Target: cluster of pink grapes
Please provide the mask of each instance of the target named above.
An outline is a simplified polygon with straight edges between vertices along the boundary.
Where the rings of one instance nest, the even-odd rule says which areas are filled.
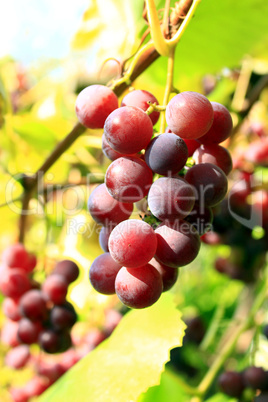
[[[3,311],[8,320],[10,331],[8,331],[9,335],[12,339],[12,345],[15,346],[23,344],[28,345],[35,343],[39,345],[42,350],[48,353],[55,353],[62,352],[70,348],[72,344],[70,334],[70,330],[76,321],[77,318],[76,313],[72,305],[66,301],[66,297],[69,284],[78,278],[79,270],[77,266],[74,262],[68,260],[64,260],[57,263],[52,273],[47,277],[42,285],[33,279],[33,273],[36,263],[36,257],[28,253],[23,244],[17,243],[6,248],[2,255],[2,264],[0,282],[0,290],[5,297],[3,304]],[[26,348],[20,350],[26,351]]]
[[[170,289],[178,278],[178,268],[191,263],[196,257],[200,248],[200,237],[211,225],[213,216],[212,208],[223,200],[227,192],[228,183],[226,175],[232,170],[232,159],[227,149],[220,145],[230,134],[232,129],[232,120],[229,112],[223,105],[210,101],[204,96],[195,92],[182,92],[171,99],[166,108],[165,114],[167,125],[165,132],[155,136],[153,128],[160,114],[156,106],[151,114],[147,110],[149,105],[158,105],[156,98],[148,91],[134,90],[126,95],[118,108],[118,99],[112,90],[102,85],[93,85],[84,89],[78,96],[76,104],[76,112],[80,122],[88,128],[103,128],[103,152],[112,162],[106,171],[105,182],[94,189],[88,200],[88,210],[95,221],[103,226],[100,235],[100,243],[105,253],[96,258],[91,266],[89,274],[91,284],[99,292],[105,294],[117,294],[122,303],[131,308],[145,308],[156,302],[163,291]],[[136,219],[128,219],[133,212],[134,204],[139,208],[143,208],[146,203],[148,213],[153,216],[157,225],[151,225],[144,220]],[[187,160],[190,155],[194,159],[194,166],[187,166]]]

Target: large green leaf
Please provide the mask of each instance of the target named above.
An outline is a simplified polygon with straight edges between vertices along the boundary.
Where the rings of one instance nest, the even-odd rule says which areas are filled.
[[[162,374],[160,384],[156,386],[149,388],[146,393],[141,395],[138,402],[161,402],[165,401],[172,402],[179,402],[177,401],[189,402],[191,398],[189,395],[187,395],[176,378],[178,374],[173,373],[167,369]]]
[[[202,0],[198,8],[194,17],[187,28],[176,50],[175,75],[175,84],[184,90],[183,85],[190,89],[192,85],[196,85],[193,79],[207,73],[214,73],[218,72],[225,67],[232,68],[238,66],[242,58],[246,55],[268,57],[268,25],[267,21],[268,9],[268,0],[245,0],[241,1],[225,0]],[[166,76],[166,62],[165,58],[159,58],[145,74],[144,79],[144,83],[147,79],[150,81],[158,81],[160,85],[165,84]],[[165,1],[159,1],[158,8],[163,7]]]
[[[111,337],[78,363],[74,368],[69,371],[41,397],[41,401],[57,402],[61,400],[65,402],[115,402],[136,401],[140,394],[146,391],[149,387],[159,384],[161,373],[164,369],[164,365],[169,359],[169,350],[176,346],[181,346],[185,325],[181,320],[181,314],[177,309],[170,294],[164,294],[156,304],[144,310],[132,311],[125,315]]]

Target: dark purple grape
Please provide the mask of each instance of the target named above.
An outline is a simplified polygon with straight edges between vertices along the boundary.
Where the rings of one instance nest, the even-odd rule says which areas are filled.
[[[188,155],[188,150],[186,145],[184,141],[179,137],[173,133],[166,133],[160,135],[156,137],[151,141],[146,149],[145,154],[145,161],[152,171],[161,175],[171,175],[176,173],[180,171],[185,165],[187,161]]]
[[[227,371],[223,373],[219,377],[218,381],[220,389],[222,392],[232,397],[240,398],[242,395],[243,391],[245,387],[244,386],[243,379],[241,374],[233,371]]]
[[[133,203],[139,201],[147,195],[153,180],[153,174],[152,172],[145,162],[138,158],[134,157],[122,157],[111,163],[107,170],[105,178],[106,187],[111,196],[117,200],[123,202],[128,202]]]
[[[198,254],[200,247],[200,241],[199,236],[194,227],[187,222],[182,220],[172,222],[166,221],[159,225],[155,231],[157,238],[157,249],[155,254],[155,258],[165,265],[176,268],[176,267],[185,266],[194,260]]]
[[[193,186],[196,192],[196,198],[199,205],[203,205],[207,207],[211,207],[217,205],[226,195],[228,186],[228,182],[225,174],[219,167],[209,163],[203,163],[194,166],[189,169],[186,174],[185,178],[188,183]]]
[[[152,265],[157,269],[161,276],[163,283],[163,292],[170,290],[173,287],[177,280],[179,273],[179,272],[178,268],[175,268],[167,266],[159,262],[154,258],[148,263]]]
[[[53,274],[57,274],[62,276],[67,280],[68,284],[73,282],[78,278],[79,274],[79,269],[76,263],[70,260],[65,260],[59,261],[56,265],[53,271]]]
[[[43,294],[40,290],[33,289],[25,293],[20,300],[20,310],[23,316],[24,316],[32,321],[41,321],[46,319],[48,313],[47,306],[45,298]]]
[[[195,202],[195,195],[193,189],[184,179],[180,178],[163,177],[156,180],[151,187],[148,196],[148,205],[150,210],[154,216],[161,220],[172,220],[185,218],[191,211]]]
[[[109,145],[116,151],[123,154],[131,154],[139,152],[147,146],[150,141],[153,134],[153,126],[150,118],[144,111],[139,108],[131,106],[124,106],[113,111],[108,117],[105,122],[104,129],[104,135]]]
[[[77,315],[74,308],[71,304],[67,302],[59,306],[54,306],[51,311],[50,316],[50,321],[53,328],[54,329],[58,331],[61,331],[66,329],[70,329],[74,325],[77,320]]]
[[[95,290],[100,293],[109,295],[115,293],[115,279],[117,274],[122,266],[115,261],[108,252],[97,257],[93,262],[90,268],[89,273],[89,277],[91,284]]]
[[[211,208],[200,205],[196,202],[190,213],[185,219],[188,222],[195,227],[200,236],[207,232],[207,231],[211,230],[212,226],[213,218],[213,213]]]
[[[133,106],[138,107],[144,111],[146,111],[147,110],[149,106],[148,101],[149,101],[153,104],[154,102],[157,106],[159,104],[157,100],[154,95],[149,92],[145,90],[134,90],[125,95],[122,101],[121,106]],[[153,125],[155,125],[159,118],[160,113],[157,111],[153,111],[149,116],[151,120]]]
[[[67,332],[57,332],[53,330],[49,329],[48,329],[41,332],[38,339],[38,343],[41,349],[45,351],[46,353],[50,353],[52,354],[62,352],[69,349],[72,345],[72,340],[71,342],[70,334]]]
[[[260,367],[251,366],[246,369],[242,374],[244,382],[246,387],[250,387],[254,389],[265,390],[267,389],[268,385],[268,376],[264,369]]]
[[[215,102],[211,102],[213,110],[214,117],[213,122],[209,130],[202,137],[198,138],[198,141],[203,144],[220,143],[222,142],[230,136],[233,126],[231,115],[225,106],[219,103]]]
[[[129,307],[140,309],[151,306],[153,304],[158,300],[161,295],[163,288],[162,278],[159,272],[150,264],[146,264],[146,265],[134,268],[130,268],[122,267],[116,278],[115,287],[116,293],[122,303]]]
[[[109,249],[112,258],[120,264],[129,268],[139,267],[148,263],[153,257],[155,253],[157,245],[157,239],[154,231],[148,223],[140,220],[130,219],[132,220],[125,221],[116,226],[112,232],[109,239]]]
[[[204,95],[194,92],[186,91],[174,96],[167,105],[166,112],[166,119],[168,126],[172,132],[184,139],[196,139],[204,135],[210,128],[212,124],[214,115],[212,106],[208,99]]]
[[[232,168],[232,159],[229,151],[225,148],[217,144],[209,144],[207,145],[202,145],[198,148],[196,150],[193,155],[193,158],[196,164],[205,163],[210,163],[215,165],[222,169],[225,174],[227,175],[231,172]]]
[[[105,226],[118,224],[120,222],[129,218],[133,210],[133,204],[124,202],[120,202],[111,196],[107,190],[106,185],[103,183],[96,187],[91,194],[88,200],[88,209],[92,217],[96,222],[101,224]]]
[[[118,107],[118,100],[116,96],[112,90],[105,86],[101,85],[92,85],[87,87],[79,93],[76,102],[76,113],[79,120],[81,124],[88,128],[94,129],[97,128],[103,128],[106,119],[110,113]]]
[[[205,334],[205,327],[202,319],[198,316],[194,317],[192,317],[184,320],[186,325],[187,325],[185,332],[184,342],[191,342],[196,344],[200,344]]]

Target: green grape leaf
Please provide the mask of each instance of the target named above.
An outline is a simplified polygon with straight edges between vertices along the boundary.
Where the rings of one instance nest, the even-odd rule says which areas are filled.
[[[237,400],[236,398],[232,398],[222,393],[217,393],[217,394],[205,401],[208,402],[237,402]]]
[[[167,369],[162,373],[160,384],[156,386],[149,388],[145,394],[142,394],[138,400],[138,402],[161,402],[165,401],[172,402],[184,401],[185,402],[190,401],[191,397],[185,392],[178,380],[178,373],[174,374],[173,372]]]
[[[114,401],[119,402],[136,401],[140,394],[144,392],[149,388],[160,383],[160,377],[166,363],[170,357],[169,352],[171,348],[182,345],[182,340],[184,333],[185,325],[181,319],[181,313],[177,310],[171,294],[163,294],[158,302],[152,306],[143,310],[133,310],[125,315],[111,337],[80,361],[47,391],[43,395],[39,400],[43,402],[47,401],[52,402],[62,400],[66,402],[103,402]]]
[[[222,0],[203,0],[198,7],[194,16],[182,37],[176,49],[174,84],[181,90],[188,90],[192,88],[196,88],[201,77],[205,74],[220,72],[224,67],[231,68],[239,66],[242,58],[247,55],[268,60],[268,33],[267,26],[268,4],[267,0],[246,0],[242,1]],[[166,78],[166,62],[165,58],[159,58],[146,72],[143,76],[142,80],[148,87],[152,81],[158,82],[164,85]],[[157,3],[158,8],[163,7],[165,2],[162,0]]]

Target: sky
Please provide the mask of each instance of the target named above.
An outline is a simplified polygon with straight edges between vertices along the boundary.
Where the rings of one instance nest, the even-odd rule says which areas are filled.
[[[70,42],[80,23],[83,13],[91,0],[1,0],[0,3],[3,2],[0,15],[0,58],[4,56],[9,55],[26,65],[40,58],[63,57],[68,54]]]

